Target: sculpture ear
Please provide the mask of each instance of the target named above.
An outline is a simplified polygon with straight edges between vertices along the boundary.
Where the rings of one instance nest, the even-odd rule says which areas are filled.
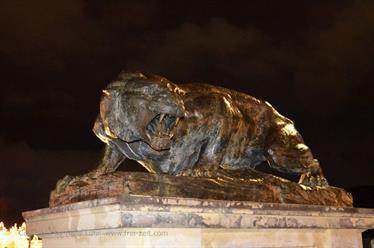
[[[185,112],[184,104],[182,96],[186,93],[178,87],[178,86],[167,79],[156,75],[146,75],[139,72],[123,72],[118,76],[117,80],[111,82],[104,91],[104,93],[112,91],[119,95],[124,94],[128,96],[132,96],[145,99],[149,103],[146,107],[150,110],[156,113],[162,113],[171,115],[177,117],[183,117]]]
[[[117,79],[111,82],[107,85],[106,90],[125,90],[129,88],[127,85],[128,82],[133,81],[138,81],[146,79],[147,77],[143,74],[139,72],[122,72],[118,75]]]
[[[140,97],[146,99],[149,103],[147,107],[152,111],[158,113],[162,113],[169,114],[176,117],[180,117],[184,116],[185,111],[184,104],[181,93],[182,91],[178,86],[167,79],[156,75],[146,75],[139,73],[124,73],[119,76],[121,79],[115,82],[112,82],[109,87],[117,87],[127,94]]]
[[[126,81],[138,79],[143,79],[148,78],[145,75],[139,72],[129,72],[123,71],[118,75],[118,79],[116,80]]]
[[[182,92],[185,93],[178,86],[167,79],[156,75],[152,75],[147,78],[151,83],[149,86],[149,93],[152,97],[151,98],[153,103],[150,107],[150,109],[156,112],[169,114],[176,117],[183,117],[185,113],[185,109],[183,100],[182,96]]]

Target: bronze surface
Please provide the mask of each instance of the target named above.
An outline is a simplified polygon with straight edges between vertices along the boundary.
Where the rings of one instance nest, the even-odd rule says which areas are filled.
[[[151,173],[159,175],[148,175],[153,179],[140,187],[152,187],[155,177],[160,185],[167,185],[163,180],[172,181],[172,187],[165,186],[166,192],[159,193],[167,196],[183,196],[199,197],[199,192],[204,196],[222,199],[285,202],[350,206],[352,202],[347,193],[340,189],[329,187],[319,163],[315,158],[291,120],[278,113],[268,102],[260,100],[246,94],[220,87],[204,84],[175,84],[163,77],[138,73],[123,73],[104,89],[100,103],[100,112],[94,125],[93,131],[106,145],[104,157],[96,169],[82,176],[75,177],[67,176],[58,182],[55,193],[63,193],[66,188],[80,183],[84,184],[102,176],[113,173],[126,158],[136,160]],[[300,175],[299,185],[253,169],[262,162],[267,162],[269,166],[281,172]],[[182,182],[186,190],[191,190],[190,194],[184,193],[178,182]],[[282,192],[277,196],[265,192],[270,191]],[[137,178],[142,181],[145,175]]]

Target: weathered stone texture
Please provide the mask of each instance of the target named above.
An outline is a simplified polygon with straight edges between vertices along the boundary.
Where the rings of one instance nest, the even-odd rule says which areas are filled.
[[[320,205],[347,207],[352,206],[352,198],[351,194],[342,189],[334,187],[310,187],[299,184],[268,174],[253,170],[234,171],[222,170],[218,170],[213,177],[193,177],[161,175],[138,172],[124,172],[118,171],[113,173],[100,176],[97,179],[87,178],[67,187],[61,192],[52,191],[50,197],[50,207],[52,207],[87,200],[118,196],[126,194],[154,196],[176,197],[223,200],[249,201],[275,203],[286,203]]]
[[[310,205],[269,203],[172,197],[147,196],[124,194],[116,197],[99,199],[25,212],[23,214],[27,224],[27,231],[29,235],[35,234],[41,237],[45,248],[66,247],[82,248],[93,247],[105,248],[122,247],[162,248],[167,247],[184,248],[229,248],[266,247],[279,248],[283,247],[348,248],[362,248],[361,232],[374,228],[374,209],[365,209]],[[162,233],[166,235],[153,235]]]

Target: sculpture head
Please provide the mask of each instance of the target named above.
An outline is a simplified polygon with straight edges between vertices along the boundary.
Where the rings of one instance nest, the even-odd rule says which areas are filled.
[[[165,150],[170,148],[172,138],[174,134],[174,130],[179,118],[183,117],[185,112],[183,100],[179,94],[180,90],[176,85],[164,78],[154,75],[150,76],[146,76],[140,73],[123,73],[119,75],[118,79],[110,83],[103,92],[100,104],[100,116],[103,128],[106,136],[115,139],[119,139],[127,143],[142,141],[146,143],[153,149],[158,151]]]

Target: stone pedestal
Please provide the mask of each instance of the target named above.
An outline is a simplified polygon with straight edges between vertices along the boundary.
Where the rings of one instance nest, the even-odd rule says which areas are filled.
[[[85,201],[61,206],[25,212],[23,214],[27,224],[28,235],[35,234],[43,238],[43,248],[57,248],[61,247],[78,248],[108,247],[112,248],[119,247],[123,248],[132,247],[172,247],[181,248],[202,247],[209,248],[218,247],[222,248],[235,247],[278,247],[334,247],[338,248],[353,247],[362,247],[361,232],[368,229],[374,229],[374,209],[363,209],[292,204],[266,203],[258,203],[246,201],[212,200],[188,198],[151,196],[124,194],[116,197]]]

